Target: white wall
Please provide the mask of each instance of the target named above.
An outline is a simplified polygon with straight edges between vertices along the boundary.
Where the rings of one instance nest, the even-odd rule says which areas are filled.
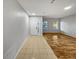
[[[61,19],[61,23],[60,28],[61,26],[61,31],[66,32],[64,33],[71,36],[75,36],[76,34],[76,15],[72,15],[72,16],[65,17]]]
[[[48,22],[48,29],[46,30],[47,29],[43,29],[43,32],[60,32],[60,19],[52,18],[45,18],[44,17],[43,22],[46,21]],[[59,28],[55,28],[53,25],[53,22],[58,22],[58,26],[57,27]]]
[[[16,0],[3,0],[4,5],[3,6],[4,10],[3,8],[3,39],[4,37],[3,42],[3,50],[4,48],[3,52],[4,54],[3,58],[6,59],[15,59],[17,52],[23,42],[26,37],[27,39],[29,35],[28,31],[29,33],[28,29],[29,31],[29,20],[28,16],[25,12],[23,8],[22,10],[22,8],[18,3]]]

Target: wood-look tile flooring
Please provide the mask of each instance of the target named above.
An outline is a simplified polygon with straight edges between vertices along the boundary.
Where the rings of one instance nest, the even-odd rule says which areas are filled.
[[[58,58],[59,59],[76,59],[76,39],[63,35],[55,34],[44,34],[44,36],[46,39],[48,43],[53,50],[56,55]]]
[[[57,57],[54,53],[53,50],[52,50],[43,36],[32,36],[28,38],[28,39],[25,43],[23,47],[17,56],[16,59],[57,59]]]

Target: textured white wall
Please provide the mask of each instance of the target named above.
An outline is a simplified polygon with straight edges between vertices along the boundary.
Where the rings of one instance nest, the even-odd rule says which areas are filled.
[[[18,50],[26,37],[27,39],[29,35],[28,31],[29,33],[28,29],[29,31],[29,18],[27,14],[25,12],[23,8],[22,10],[22,8],[18,3],[16,0],[3,0],[4,5],[3,6],[4,9],[3,10],[4,14],[3,12],[3,39],[4,37],[3,44],[4,49],[3,47],[4,51],[3,49],[4,57],[2,58],[7,59],[15,59],[15,57],[17,53]]]
[[[73,16],[69,16],[61,19],[61,23],[60,28],[61,26],[61,31],[65,32],[67,35],[74,36],[76,35],[76,15],[71,15]]]

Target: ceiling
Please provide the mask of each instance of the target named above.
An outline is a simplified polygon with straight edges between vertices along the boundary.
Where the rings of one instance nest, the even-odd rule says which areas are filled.
[[[55,0],[52,4],[51,1],[53,0],[18,0],[18,1],[21,5],[28,13],[31,17],[33,12],[34,14],[35,12],[36,16],[43,16],[53,18],[61,18],[67,16],[72,15],[76,13],[76,0]],[[65,6],[66,8],[68,6],[72,6],[72,8],[68,10],[64,10]]]

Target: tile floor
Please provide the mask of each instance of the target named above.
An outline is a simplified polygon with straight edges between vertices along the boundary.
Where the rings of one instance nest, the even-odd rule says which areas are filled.
[[[28,41],[26,41],[23,47],[17,56],[16,59],[57,59],[57,58],[53,51],[50,47],[47,42],[43,36],[32,36],[30,37],[29,37]]]

